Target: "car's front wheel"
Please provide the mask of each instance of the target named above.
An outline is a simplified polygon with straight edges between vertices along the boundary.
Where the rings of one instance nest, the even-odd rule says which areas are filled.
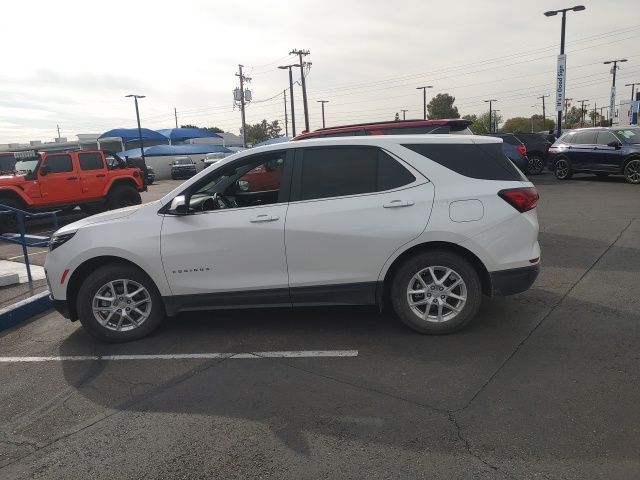
[[[102,266],[90,274],[82,284],[77,296],[77,310],[80,321],[87,331],[96,338],[109,342],[121,342],[142,338],[155,330],[164,317],[164,309],[160,295],[153,281],[143,272],[135,267],[122,264]]]
[[[624,175],[627,182],[634,184],[640,184],[640,159],[631,159],[625,166],[624,171]]]
[[[554,167],[554,173],[557,179],[562,180],[567,180],[571,178],[573,174],[570,164],[568,160],[564,158],[560,158],[555,162]]]
[[[528,164],[527,169],[529,174],[533,175],[537,175],[541,174],[544,168],[544,161],[542,157],[534,154],[528,157]]]
[[[398,270],[394,277],[391,292],[393,307],[400,319],[411,328],[421,333],[430,334],[445,334],[457,331],[466,326],[476,315],[481,303],[482,291],[480,279],[474,267],[460,255],[447,251],[438,250],[419,254],[406,261]]]

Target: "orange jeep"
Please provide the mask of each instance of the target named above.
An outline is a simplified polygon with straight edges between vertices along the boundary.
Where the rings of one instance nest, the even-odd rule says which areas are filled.
[[[0,174],[0,204],[28,211],[57,210],[69,210],[79,205],[84,213],[92,214],[109,209],[113,209],[142,203],[139,191],[146,191],[145,170],[144,165],[135,165],[129,161],[125,162],[114,154],[98,150],[47,153],[33,150],[15,153],[16,162],[12,172]],[[14,215],[0,215],[0,230],[7,231],[15,221]]]

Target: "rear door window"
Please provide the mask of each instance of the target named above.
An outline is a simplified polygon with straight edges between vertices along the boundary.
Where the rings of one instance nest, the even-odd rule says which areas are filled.
[[[522,181],[526,180],[519,171],[503,153],[501,144],[497,143],[462,144],[404,144],[403,146],[459,174],[472,178],[492,180]]]
[[[60,154],[58,155],[50,155],[46,157],[45,164],[48,166],[50,173],[56,173],[73,172],[73,165],[72,160],[70,155],[66,154]]]
[[[577,145],[583,145],[594,144],[595,140],[596,132],[594,131],[585,131],[581,132],[577,132],[574,134],[572,144]]]

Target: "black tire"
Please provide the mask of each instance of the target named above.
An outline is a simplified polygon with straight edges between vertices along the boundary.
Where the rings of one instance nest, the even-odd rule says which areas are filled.
[[[18,232],[17,216],[12,213],[4,213],[0,215],[0,233],[14,233]],[[8,198],[0,198],[0,204],[10,207],[22,210],[25,210],[25,206],[22,201],[12,198]]]
[[[85,214],[92,215],[103,212],[107,210],[107,207],[105,203],[101,203],[103,204],[84,204],[80,205],[80,208]]]
[[[531,154],[533,155],[528,156],[528,162],[527,169],[529,174],[534,175],[538,175],[542,173],[544,169],[544,159],[540,156],[535,154]]]
[[[107,199],[107,206],[109,210],[135,205],[141,204],[141,197],[137,189],[130,185],[124,185],[116,185],[112,187]]]
[[[624,173],[625,179],[628,183],[635,184],[640,184],[640,158],[634,158],[630,160],[625,164]]]
[[[566,158],[562,157],[557,159],[555,163],[553,168],[554,174],[558,180],[568,180],[572,178],[573,174],[570,161]]]
[[[405,324],[417,332],[425,334],[447,334],[455,332],[465,327],[477,315],[482,299],[482,289],[479,276],[474,267],[462,256],[446,250],[435,250],[422,253],[410,258],[401,265],[393,277],[390,291],[392,304],[396,313]],[[424,304],[424,311],[433,312],[437,316],[440,301],[443,306],[440,311],[443,312],[449,302],[459,302],[451,306],[460,306],[460,300],[452,300],[448,297],[443,300],[446,290],[456,281],[461,279],[466,290],[466,301],[461,305],[461,310],[449,319],[438,322],[424,318],[420,318],[409,303],[409,289],[416,289],[417,282],[416,275],[429,267],[433,267],[437,277],[439,269],[449,269],[453,271],[441,286],[428,277],[424,280],[422,286],[426,293],[410,296],[415,301],[425,301],[434,298],[433,303],[428,307]],[[457,296],[465,297],[461,286],[453,288]],[[442,317],[450,316],[453,310]],[[415,306],[419,312],[420,306]],[[433,295],[429,290],[434,290]]]
[[[91,335],[103,341],[114,343],[130,341],[147,336],[159,326],[165,315],[162,299],[153,281],[141,270],[133,266],[122,264],[104,265],[91,273],[83,282],[77,295],[77,311],[80,322]],[[129,293],[133,293],[130,289],[137,288],[135,284],[143,286],[150,300],[150,305],[145,304],[141,307],[146,310],[148,307],[148,316],[139,325],[128,330],[114,330],[114,323],[121,319],[121,314],[116,311],[106,324],[112,326],[109,328],[101,324],[96,317],[99,313],[94,314],[93,306],[94,296],[111,281],[117,286],[119,280],[128,280]],[[132,327],[133,322],[122,320],[122,328]],[[126,297],[122,290],[118,294],[124,297],[123,306],[125,306]],[[140,297],[133,297],[134,304]]]

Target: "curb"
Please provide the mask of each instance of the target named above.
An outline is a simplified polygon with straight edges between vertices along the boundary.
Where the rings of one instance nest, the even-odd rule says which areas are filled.
[[[7,307],[0,309],[0,331],[7,329],[27,320],[34,316],[52,308],[52,302],[49,297],[50,294],[48,290],[27,298]]]

